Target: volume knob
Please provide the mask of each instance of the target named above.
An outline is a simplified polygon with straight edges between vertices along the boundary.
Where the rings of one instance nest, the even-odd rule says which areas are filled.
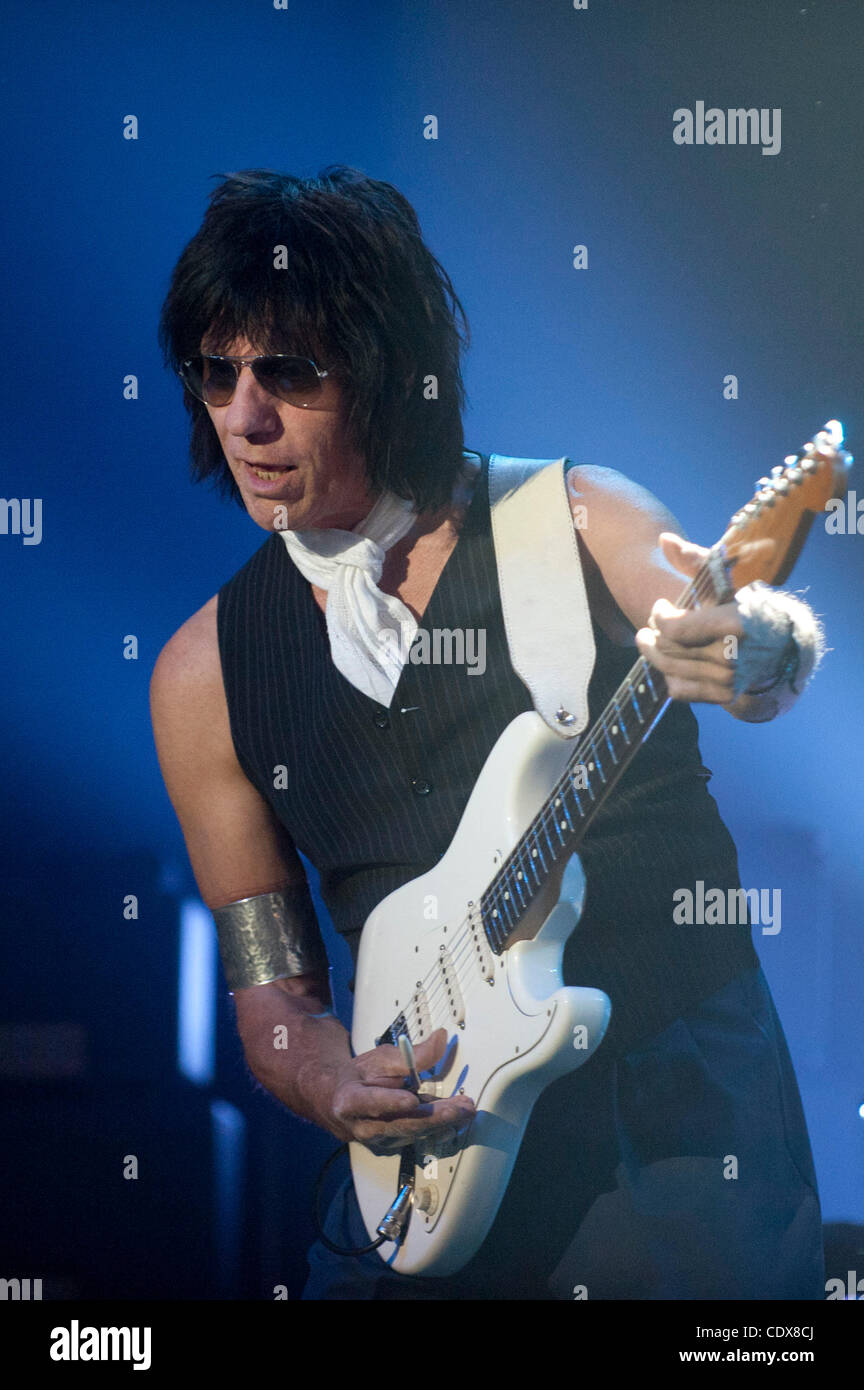
[[[414,1195],[414,1203],[418,1210],[431,1216],[437,1210],[439,1199],[437,1186],[433,1184],[417,1188]]]

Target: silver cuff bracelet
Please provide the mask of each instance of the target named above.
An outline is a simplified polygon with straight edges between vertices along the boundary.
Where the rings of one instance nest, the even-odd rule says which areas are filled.
[[[327,972],[327,959],[308,885],[304,884],[243,899],[213,910],[212,914],[217,928],[220,954],[228,987],[230,991],[301,975]]]

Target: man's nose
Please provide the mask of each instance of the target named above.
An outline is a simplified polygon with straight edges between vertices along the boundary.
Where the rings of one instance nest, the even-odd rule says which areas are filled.
[[[224,419],[226,429],[232,434],[244,436],[258,432],[271,432],[279,419],[278,400],[259,383],[255,377],[251,366],[245,365],[240,368],[233,397],[226,408]]]

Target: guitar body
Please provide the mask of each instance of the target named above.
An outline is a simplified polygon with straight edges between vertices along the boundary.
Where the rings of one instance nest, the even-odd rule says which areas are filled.
[[[361,1143],[351,1144],[351,1164],[359,1207],[372,1235],[408,1175],[414,1177],[413,1207],[400,1242],[382,1245],[379,1254],[401,1273],[443,1276],[464,1265],[479,1248],[499,1208],[534,1102],[550,1081],[576,1068],[589,1058],[604,1036],[611,1008],[607,995],[593,988],[564,988],[560,971],[564,945],[580,918],[585,881],[577,855],[568,855],[558,897],[531,939],[520,939],[499,954],[491,950],[476,909],[485,888],[511,852],[572,754],[573,745],[552,732],[535,712],[525,712],[505,728],[484,765],[449,849],[436,867],[386,897],[371,914],[363,929],[356,978],[352,1044],[356,1054],[372,1049],[398,1017],[415,1047],[439,1026],[447,1027],[450,1045],[432,1080],[424,1076],[423,1093],[441,1097],[462,1090],[474,1100],[478,1114],[450,1143],[434,1142],[401,1155],[378,1156]]]

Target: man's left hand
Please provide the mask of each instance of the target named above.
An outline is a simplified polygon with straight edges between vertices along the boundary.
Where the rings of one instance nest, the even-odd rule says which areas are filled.
[[[737,702],[733,690],[737,645],[743,631],[736,601],[695,610],[680,610],[662,597],[652,607],[648,625],[636,633],[636,643],[643,657],[663,673],[670,697],[677,700],[718,704],[728,708]],[[709,553],[707,548],[687,542],[673,533],[665,532],[658,538],[665,557],[681,574],[693,578]]]

